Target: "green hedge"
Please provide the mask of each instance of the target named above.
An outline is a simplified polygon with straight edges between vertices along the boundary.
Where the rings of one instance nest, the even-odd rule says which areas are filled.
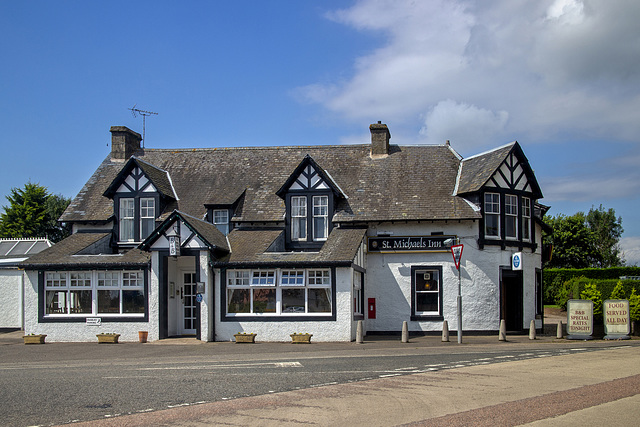
[[[578,277],[565,282],[559,289],[556,295],[555,304],[566,310],[567,301],[570,299],[581,299],[580,295],[585,289],[586,285],[591,284],[595,284],[597,289],[601,292],[602,301],[609,299],[614,288],[619,281],[624,291],[624,298],[628,300],[631,295],[634,288],[637,295],[640,291],[640,281],[634,280],[618,280],[614,279],[606,280],[596,280],[583,277]]]
[[[608,279],[617,281],[621,276],[640,276],[640,267],[615,267],[604,269],[593,268],[583,269],[545,269],[543,275],[543,298],[544,304],[555,304],[558,292],[560,291],[564,283],[572,279],[582,277],[589,279],[604,280]],[[638,284],[637,291],[640,291],[640,282],[635,282]],[[603,291],[603,295],[607,292]]]

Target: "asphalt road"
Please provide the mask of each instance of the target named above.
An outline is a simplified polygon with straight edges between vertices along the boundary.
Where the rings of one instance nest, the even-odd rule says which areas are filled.
[[[101,345],[94,343],[57,343],[26,347],[15,334],[0,334],[0,418],[2,424],[11,426],[54,425],[156,411],[337,384],[343,384],[472,366],[596,351],[614,346],[612,342],[597,341],[582,343],[552,340],[538,341],[535,346],[521,337],[508,343],[498,343],[494,337],[468,338],[465,344],[441,343],[437,337],[420,337],[407,344],[401,344],[398,339],[381,339],[360,345],[353,343],[316,343],[309,345],[294,345],[283,343],[261,343],[245,345],[230,343],[197,343],[193,341],[169,341],[151,344],[123,343],[115,345]],[[632,340],[624,345],[640,345],[640,341]]]

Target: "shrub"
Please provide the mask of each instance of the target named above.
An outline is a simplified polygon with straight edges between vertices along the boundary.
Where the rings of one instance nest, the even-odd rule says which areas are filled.
[[[613,289],[608,299],[625,299],[625,291],[621,281],[618,281],[614,288]]]
[[[640,295],[636,294],[635,287],[629,297],[630,319],[633,321],[640,321]]]
[[[580,294],[581,299],[590,300],[593,302],[593,314],[594,320],[601,320],[603,312],[602,311],[603,302],[602,298],[602,294],[597,288],[596,283],[590,283],[586,285],[584,290]]]

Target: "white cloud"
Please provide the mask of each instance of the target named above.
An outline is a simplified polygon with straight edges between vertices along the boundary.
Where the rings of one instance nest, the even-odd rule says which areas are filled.
[[[546,142],[560,137],[573,139],[608,138],[615,140],[636,141],[640,126],[636,113],[640,107],[640,3],[635,0],[604,1],[586,0],[571,0],[515,2],[511,0],[483,1],[459,1],[361,0],[352,7],[327,14],[328,18],[361,31],[385,35],[384,44],[368,54],[354,59],[350,76],[343,80],[323,84],[311,82],[296,92],[305,101],[319,104],[343,120],[360,122],[364,119],[382,119],[391,124],[422,127],[422,136],[438,142],[448,139],[469,149],[471,154],[487,147],[487,140],[494,146],[514,139]]]
[[[627,265],[640,265],[640,237],[636,236],[632,237],[625,237],[620,240],[620,247],[622,251]]]
[[[430,143],[442,143],[446,140],[451,140],[457,150],[467,150],[477,144],[490,145],[492,137],[503,131],[508,119],[508,113],[504,111],[493,112],[488,110],[464,103],[457,103],[452,100],[446,100],[438,103],[427,115],[421,132]]]

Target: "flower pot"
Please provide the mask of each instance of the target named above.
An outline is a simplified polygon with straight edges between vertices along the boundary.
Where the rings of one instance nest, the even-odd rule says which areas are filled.
[[[237,344],[238,343],[255,343],[255,338],[257,334],[253,333],[249,334],[234,334],[235,339]]]
[[[297,334],[295,333],[290,335],[291,339],[292,339],[292,343],[304,343],[308,344],[311,340],[312,334]]]
[[[118,340],[120,336],[120,334],[97,334],[98,342],[101,343],[118,343]]]
[[[142,343],[146,343],[148,338],[148,331],[139,331],[139,342]]]
[[[31,335],[25,335],[23,336],[24,344],[45,344],[45,339],[47,335],[43,334],[35,334]]]

